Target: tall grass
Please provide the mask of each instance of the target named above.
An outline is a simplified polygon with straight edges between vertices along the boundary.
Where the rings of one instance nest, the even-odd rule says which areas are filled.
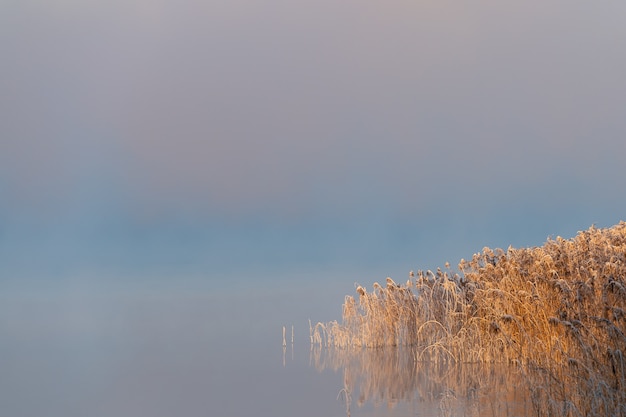
[[[626,221],[604,229],[592,227],[570,239],[549,239],[542,247],[497,249],[485,248],[469,260],[461,260],[456,273],[449,268],[411,274],[406,284],[399,285],[388,277],[384,287],[375,282],[371,291],[361,286],[357,286],[357,297],[347,296],[343,305],[343,321],[317,325],[311,329],[312,342],[321,346],[345,348],[387,348],[395,346],[411,346],[415,360],[446,364],[507,362],[518,365],[526,379],[539,415],[626,415],[626,251]]]

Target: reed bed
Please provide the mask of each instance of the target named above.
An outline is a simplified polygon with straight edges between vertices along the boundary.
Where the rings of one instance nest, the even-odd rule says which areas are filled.
[[[388,277],[384,286],[375,282],[371,291],[362,286],[356,287],[357,297],[347,296],[344,303],[342,321],[311,326],[311,340],[314,345],[345,349],[411,347],[416,362],[451,364],[470,363],[511,363],[517,365],[527,381],[538,415],[626,415],[626,247],[626,221],[609,228],[592,227],[570,239],[549,239],[542,247],[497,249],[485,248],[468,260],[461,260],[456,272],[449,269],[411,273],[406,284],[398,284]]]

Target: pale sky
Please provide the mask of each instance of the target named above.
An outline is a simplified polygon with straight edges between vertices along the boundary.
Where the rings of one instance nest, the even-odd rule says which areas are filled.
[[[619,1],[329,1],[170,1],[32,1],[0,3],[0,259],[16,277],[26,270],[74,271],[73,264],[91,270],[142,265],[218,271],[240,270],[246,263],[268,271],[300,265],[369,265],[376,271],[397,271],[455,263],[486,246],[541,245],[549,235],[569,237],[593,224],[607,227],[625,218],[626,138],[626,3]]]

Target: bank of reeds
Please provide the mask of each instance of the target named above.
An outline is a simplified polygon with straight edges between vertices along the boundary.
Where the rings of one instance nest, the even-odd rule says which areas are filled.
[[[461,260],[457,272],[450,269],[413,273],[405,284],[398,285],[389,277],[384,286],[375,283],[371,291],[357,286],[357,298],[346,296],[342,323],[319,324],[310,330],[313,344],[343,348],[388,348],[394,346],[412,346],[416,361],[451,363],[478,363],[507,362],[517,364],[527,378],[540,415],[626,415],[626,258],[626,221],[610,228],[591,228],[570,239],[550,239],[541,247],[502,250],[486,248],[467,261]]]

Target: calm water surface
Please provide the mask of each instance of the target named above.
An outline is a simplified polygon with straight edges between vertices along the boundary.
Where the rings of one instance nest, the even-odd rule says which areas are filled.
[[[315,289],[314,285],[293,288],[283,285],[273,289],[214,291],[59,291],[55,293],[10,292],[2,295],[0,306],[0,408],[5,416],[93,417],[180,416],[373,416],[442,415],[484,413],[487,404],[495,411],[490,415],[523,415],[529,411],[522,400],[513,396],[497,402],[490,400],[490,387],[498,378],[492,370],[481,377],[475,370],[461,374],[424,366],[416,368],[410,352],[391,353],[330,351],[310,347],[308,319],[324,321],[340,318],[343,295],[353,290],[348,284]],[[286,326],[286,347],[282,347],[282,326]],[[294,344],[290,339],[293,324]]]

